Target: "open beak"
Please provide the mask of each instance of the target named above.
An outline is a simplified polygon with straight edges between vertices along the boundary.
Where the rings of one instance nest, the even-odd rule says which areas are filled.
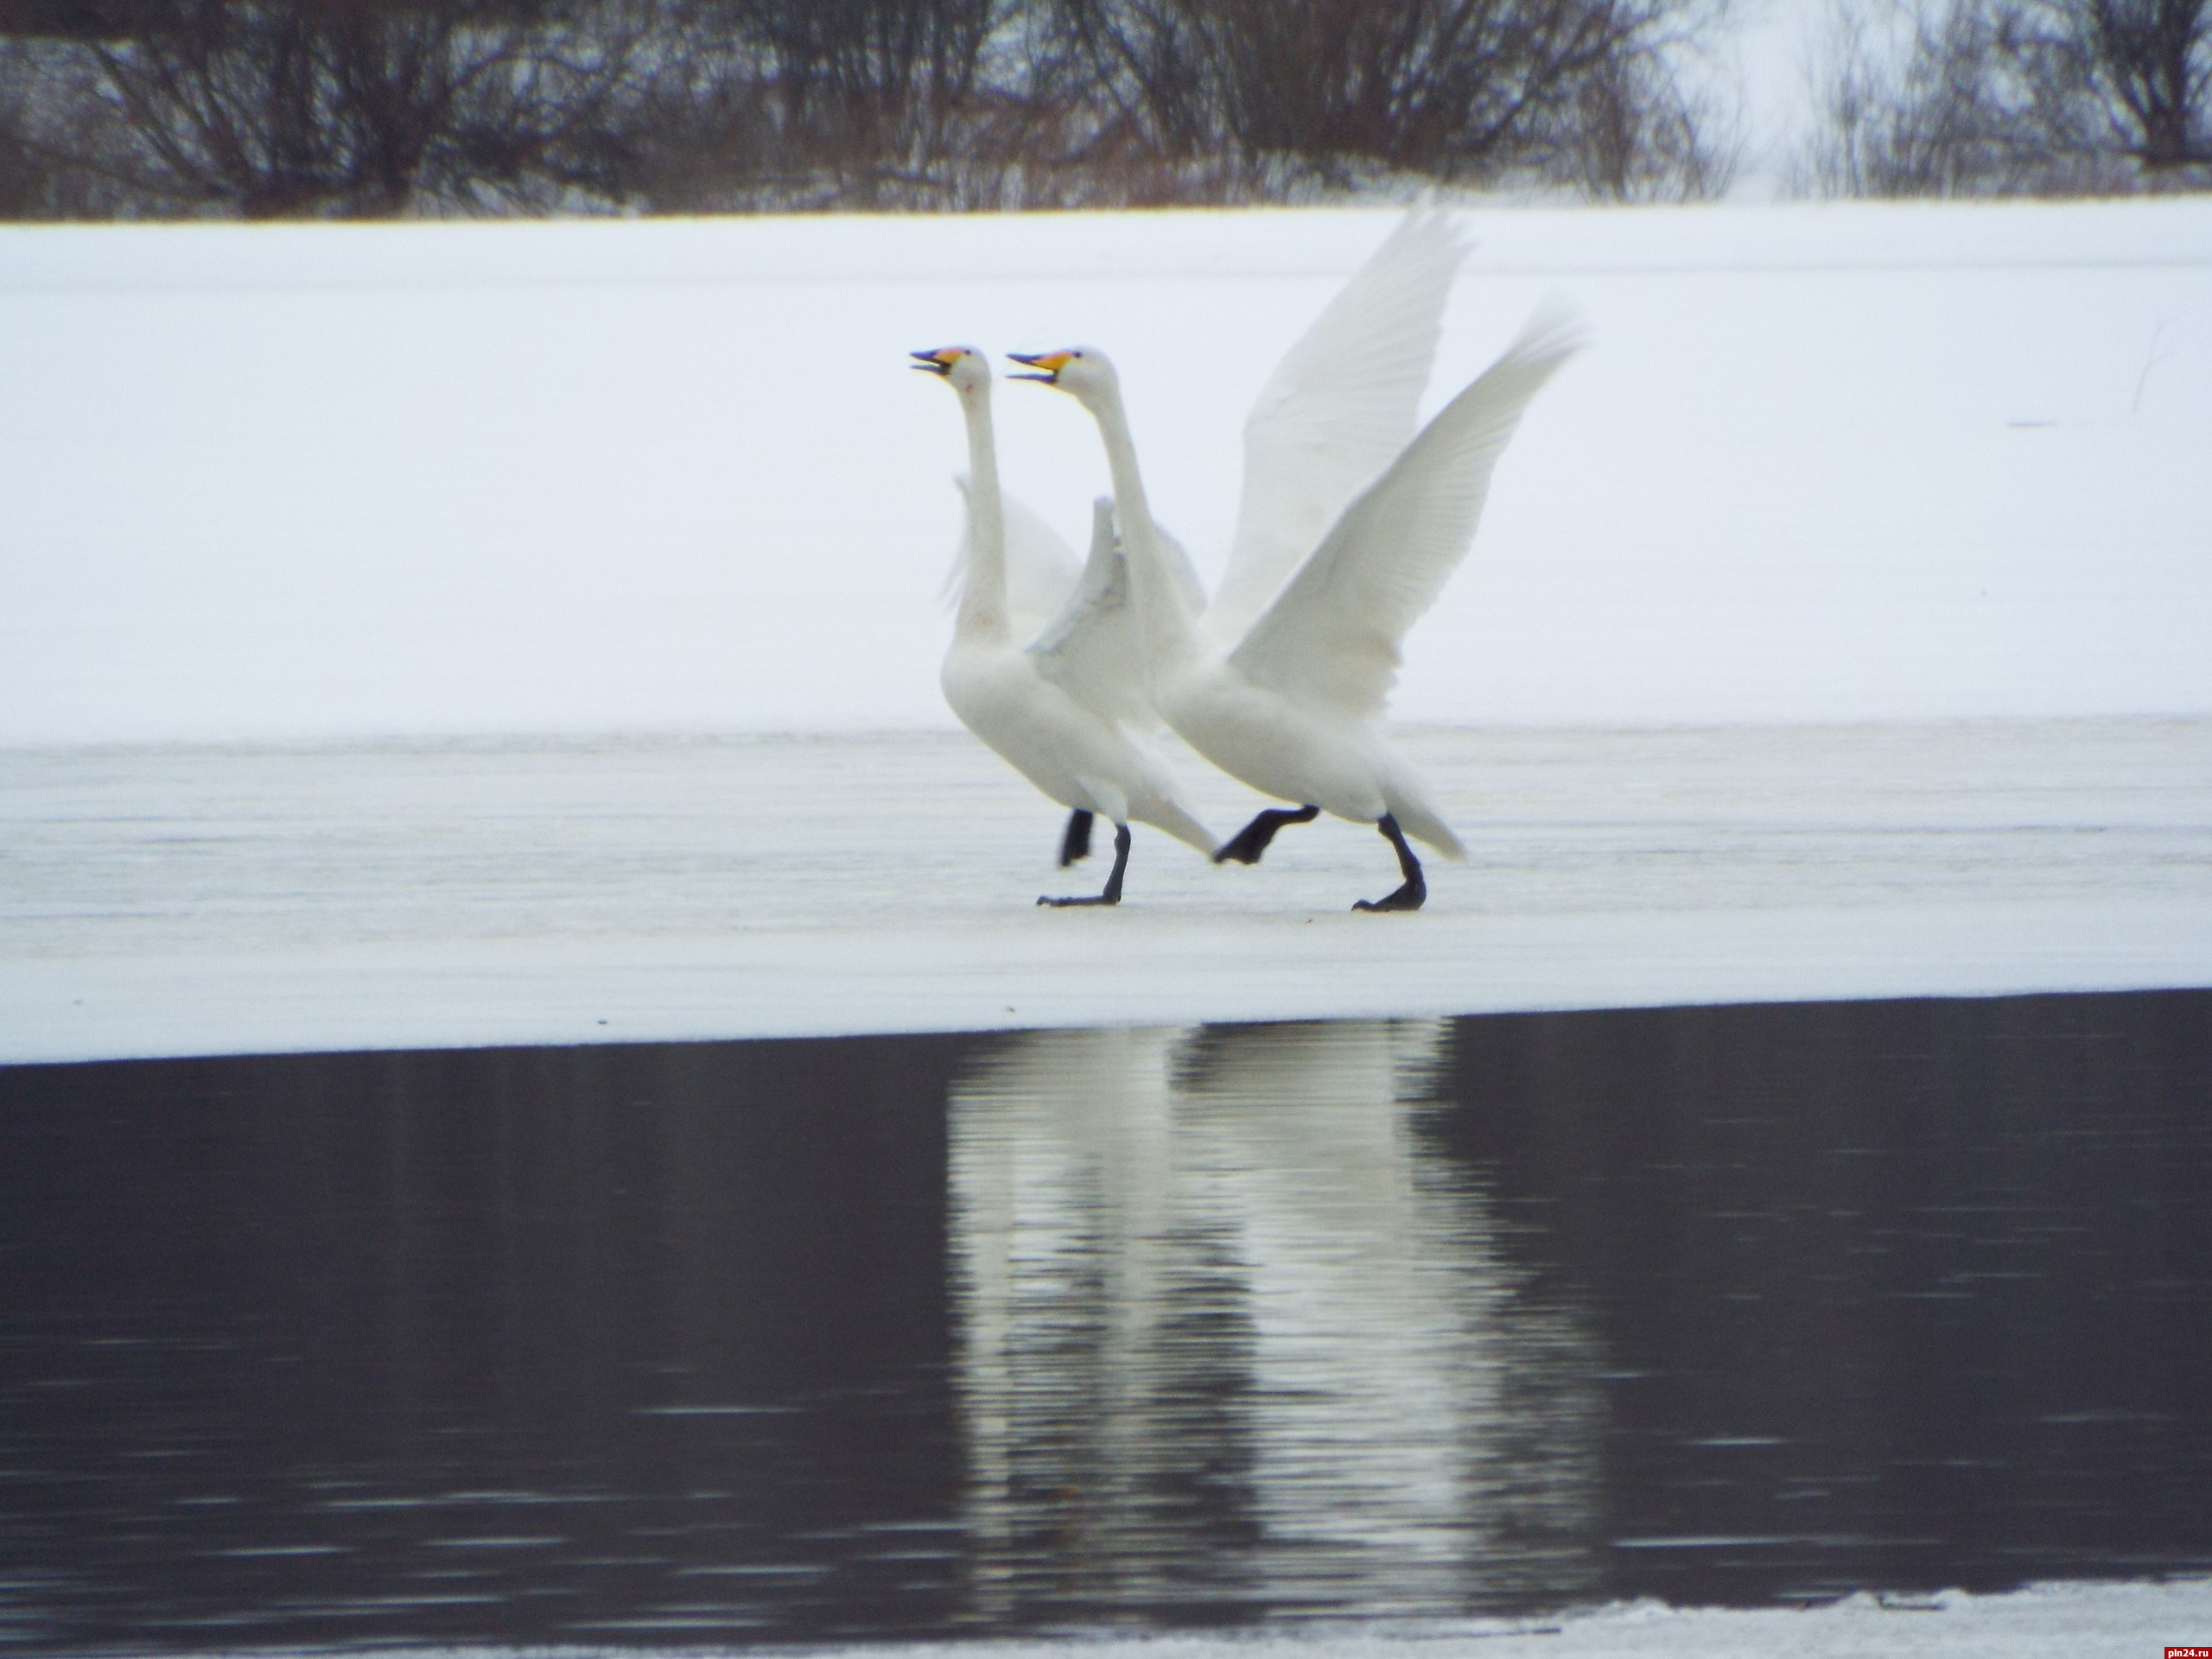
[[[1033,356],[1012,352],[1007,354],[1012,360],[1046,371],[1041,373],[1012,375],[1010,378],[1036,381],[1048,385],[1056,385],[1058,373],[1074,356],[1073,352],[1064,351]]]
[[[909,355],[917,359],[911,367],[949,378],[952,365],[961,354],[959,348],[943,348],[932,351],[914,351]]]

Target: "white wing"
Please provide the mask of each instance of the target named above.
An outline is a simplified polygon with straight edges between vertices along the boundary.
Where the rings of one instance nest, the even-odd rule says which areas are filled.
[[[1028,637],[1058,613],[1077,588],[1083,570],[1065,542],[1044,519],[1009,495],[1001,495],[1001,512],[1005,529],[1007,611],[1015,638]],[[945,585],[946,596],[956,600],[966,575],[969,550],[972,543],[972,505],[969,480],[964,473],[954,477],[967,515],[955,562]]]
[[[1230,558],[1206,620],[1216,638],[1233,641],[1260,614],[1355,493],[1395,458],[1414,433],[1419,403],[1430,373],[1449,290],[1465,252],[1446,215],[1417,207],[1352,277],[1277,366],[1246,421],[1243,493]]]
[[[1049,617],[1056,613],[1077,588],[1083,571],[1069,545],[1042,518],[1010,495],[1001,497],[1006,531],[1008,608],[1011,613]]]
[[[1493,468],[1535,393],[1582,343],[1579,321],[1569,313],[1548,308],[1538,315],[1502,358],[1438,413],[1383,475],[1348,506],[1318,548],[1233,652],[1229,660],[1240,672],[1309,708],[1363,720],[1380,716],[1395,679],[1402,635],[1432,603],[1471,543]]]
[[[1028,648],[1043,675],[1067,690],[1077,702],[1105,719],[1151,731],[1160,724],[1145,690],[1142,645],[1136,613],[1132,606],[1127,560],[1116,541],[1110,497],[1095,500],[1092,540],[1078,586]]]

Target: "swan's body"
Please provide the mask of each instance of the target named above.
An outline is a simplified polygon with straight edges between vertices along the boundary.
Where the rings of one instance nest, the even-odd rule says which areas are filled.
[[[1071,815],[1060,849],[1063,867],[1087,854],[1091,815],[1103,815],[1116,825],[1116,860],[1103,892],[1095,898],[1039,899],[1054,906],[1118,903],[1130,849],[1130,822],[1154,824],[1205,852],[1211,849],[1213,837],[1177,799],[1173,779],[1139,734],[1159,721],[1146,695],[1141,643],[1129,610],[1128,563],[1116,545],[1109,502],[1096,505],[1092,547],[1076,588],[1033,639],[1025,638],[1008,602],[1007,504],[1001,494],[990,413],[988,366],[979,353],[957,347],[914,355],[948,380],[961,399],[970,454],[969,509],[954,633],[940,673],[946,702],[969,730]],[[1163,582],[1173,587],[1172,570],[1154,542]]]
[[[1574,330],[1557,320],[1533,326],[1500,360],[1451,402],[1348,506],[1241,635],[1230,641],[1208,630],[1166,575],[1112,363],[1089,348],[1020,359],[1046,371],[1039,377],[1077,397],[1096,419],[1107,454],[1154,703],[1169,725],[1210,761],[1255,789],[1300,808],[1264,811],[1214,855],[1254,863],[1283,823],[1309,820],[1319,811],[1378,826],[1397,852],[1404,885],[1368,909],[1417,909],[1426,897],[1425,878],[1406,840],[1408,833],[1456,860],[1465,853],[1409,765],[1389,746],[1380,728],[1405,631],[1427,609],[1471,543],[1491,471],[1530,398],[1579,344]]]

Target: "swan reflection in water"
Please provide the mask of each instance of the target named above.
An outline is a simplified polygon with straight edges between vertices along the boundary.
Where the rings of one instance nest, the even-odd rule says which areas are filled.
[[[1599,1369],[1586,1325],[1571,1308],[1540,1303],[1500,1247],[1497,1224],[1478,1177],[1420,1131],[1449,1028],[1441,1021],[1371,1021],[1289,1027],[1045,1032],[1009,1037],[955,1083],[950,1112],[952,1255],[961,1325],[957,1343],[974,1618],[1148,1611],[1424,1615],[1569,1599],[1597,1584]]]

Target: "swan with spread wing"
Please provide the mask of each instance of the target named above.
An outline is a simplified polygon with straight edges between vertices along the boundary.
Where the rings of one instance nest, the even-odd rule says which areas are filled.
[[[1561,312],[1542,313],[1495,364],[1445,406],[1340,512],[1249,622],[1232,635],[1223,626],[1227,579],[1206,623],[1173,581],[1148,506],[1114,364],[1094,348],[1015,358],[1038,372],[1029,376],[1071,393],[1095,416],[1106,450],[1152,699],[1168,724],[1211,762],[1263,793],[1297,805],[1264,810],[1214,854],[1216,860],[1256,862],[1281,827],[1329,814],[1376,825],[1396,853],[1402,884],[1382,899],[1358,901],[1360,911],[1415,911],[1426,901],[1426,880],[1408,835],[1458,860],[1465,850],[1380,728],[1406,632],[1429,607],[1471,544],[1493,469],[1532,397],[1580,345],[1580,326]]]

